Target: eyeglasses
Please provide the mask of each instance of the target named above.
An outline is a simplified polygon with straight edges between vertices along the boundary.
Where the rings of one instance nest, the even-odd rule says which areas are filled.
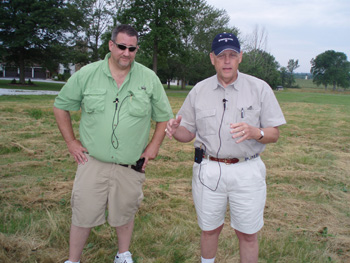
[[[115,41],[111,40],[119,49],[124,51],[125,50],[128,48],[129,52],[134,52],[137,48],[138,47],[132,46],[128,46],[121,44],[116,43]]]

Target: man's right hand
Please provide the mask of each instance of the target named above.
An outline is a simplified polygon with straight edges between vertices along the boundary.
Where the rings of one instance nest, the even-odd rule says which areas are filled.
[[[68,143],[67,142],[67,146],[69,151],[73,156],[75,160],[78,164],[85,164],[88,160],[85,154],[86,153],[88,153],[88,150],[84,147],[82,145],[80,141],[78,140],[74,140]]]
[[[166,134],[171,140],[173,136],[176,133],[177,129],[179,126],[181,122],[182,116],[178,116],[177,119],[171,119],[168,121],[166,130]]]

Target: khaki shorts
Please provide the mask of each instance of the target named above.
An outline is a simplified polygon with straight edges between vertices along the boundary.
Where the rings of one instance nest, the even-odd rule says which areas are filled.
[[[102,162],[86,154],[88,161],[83,165],[79,165],[77,170],[73,188],[71,200],[72,210],[72,224],[79,227],[90,228],[99,225],[104,224],[106,220],[106,210],[108,205],[108,222],[111,226],[115,227],[124,225],[133,220],[136,213],[143,199],[142,185],[145,180],[145,173],[136,172],[132,169],[115,164]]]
[[[199,227],[204,231],[214,230],[223,224],[228,204],[230,208],[231,227],[243,233],[250,234],[257,233],[264,225],[263,216],[266,198],[266,184],[265,180],[266,174],[266,168],[260,157],[248,161],[231,164],[220,163],[204,159],[201,164],[194,163],[193,170],[192,189],[193,197],[197,215]]]

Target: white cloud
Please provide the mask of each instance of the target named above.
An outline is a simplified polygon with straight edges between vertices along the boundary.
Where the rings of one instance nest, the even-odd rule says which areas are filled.
[[[223,0],[207,0],[207,3],[219,9],[225,9],[231,19],[230,24],[237,27],[242,34],[242,37],[252,33],[255,27],[264,28],[268,36],[268,46],[267,51],[271,53],[282,66],[285,66],[289,59],[299,59],[301,65],[297,72],[309,72],[310,68],[310,60],[319,54],[327,50],[332,49],[347,54],[349,60],[350,52],[350,10],[350,1],[348,0],[284,0],[249,0],[241,1],[235,0],[231,1]]]

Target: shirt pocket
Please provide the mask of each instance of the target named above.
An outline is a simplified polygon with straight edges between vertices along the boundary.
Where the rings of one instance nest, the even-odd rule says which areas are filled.
[[[238,118],[237,122],[244,122],[252,126],[256,127],[260,127],[260,120],[261,108],[256,106],[249,106],[247,107],[241,107],[237,108],[239,119]]]
[[[128,99],[128,111],[131,116],[138,117],[144,117],[148,115],[151,109],[150,103],[150,99],[146,92],[142,91],[134,91],[136,92],[132,92],[130,99]]]
[[[82,101],[82,107],[86,112],[90,114],[95,113],[103,112],[105,109],[106,90],[104,89],[97,89],[95,90],[86,90],[83,95],[84,97]]]
[[[196,115],[196,122],[197,130],[200,136],[202,136],[215,135],[217,131],[218,127],[216,117],[216,109],[210,109],[206,110],[198,111]]]

